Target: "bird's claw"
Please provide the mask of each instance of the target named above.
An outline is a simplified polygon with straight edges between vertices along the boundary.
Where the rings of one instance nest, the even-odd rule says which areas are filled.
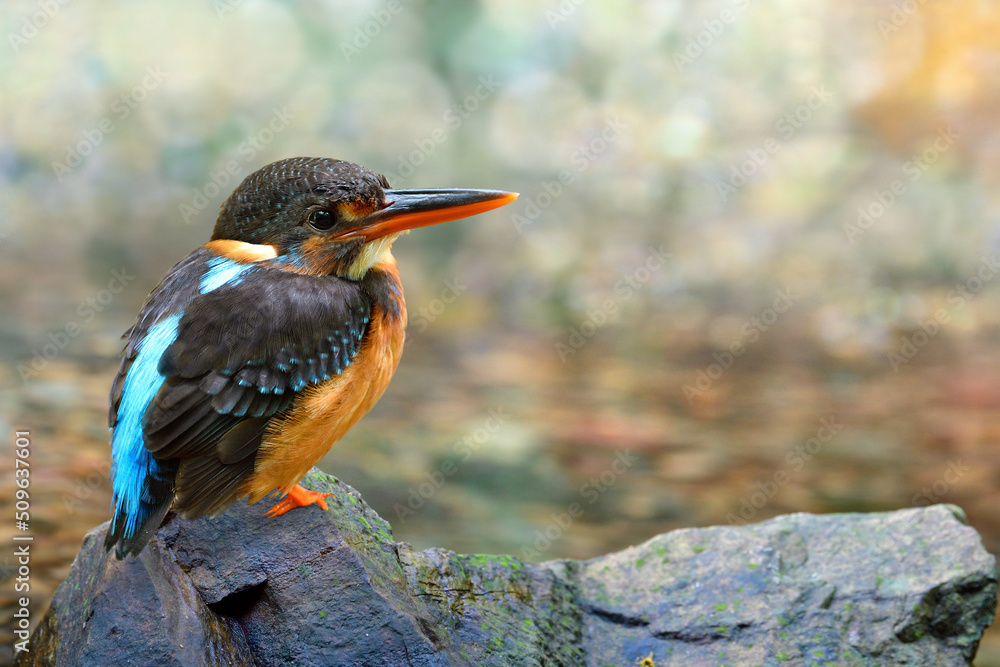
[[[286,497],[271,508],[264,516],[271,518],[280,516],[295,508],[307,506],[313,504],[319,505],[325,511],[329,511],[325,499],[325,498],[334,496],[334,493],[328,493],[313,491],[306,489],[297,483],[288,493]]]

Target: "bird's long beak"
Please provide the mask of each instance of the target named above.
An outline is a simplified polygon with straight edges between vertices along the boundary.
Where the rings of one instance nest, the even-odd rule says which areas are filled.
[[[358,226],[341,234],[337,238],[344,239],[360,236],[369,241],[406,230],[428,226],[475,215],[510,203],[518,197],[518,193],[493,190],[461,189],[433,189],[421,190],[387,189],[385,193],[387,203],[384,207],[360,220]]]

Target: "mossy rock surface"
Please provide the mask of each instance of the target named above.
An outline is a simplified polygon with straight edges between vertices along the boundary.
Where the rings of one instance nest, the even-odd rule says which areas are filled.
[[[940,506],[877,514],[789,515],[756,525],[683,530],[661,535],[630,549],[585,562],[563,560],[533,565],[510,556],[462,555],[439,549],[418,552],[392,539],[390,526],[364,503],[357,491],[314,469],[303,482],[308,488],[333,492],[328,513],[312,506],[269,521],[262,506],[239,503],[217,519],[167,522],[139,558],[117,561],[102,550],[106,524],[92,530],[19,663],[23,665],[514,665],[895,665],[968,665],[996,609],[997,564],[956,507]]]

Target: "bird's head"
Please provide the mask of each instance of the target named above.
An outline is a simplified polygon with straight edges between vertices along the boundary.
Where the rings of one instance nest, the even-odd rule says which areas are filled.
[[[466,217],[504,205],[516,199],[517,193],[488,190],[438,189],[420,190],[393,190],[385,177],[359,165],[335,159],[298,157],[274,162],[248,176],[223,204],[211,240],[230,240],[273,246],[277,255],[299,265],[305,272],[337,275],[356,280],[362,278],[370,267],[386,255],[394,240],[407,230]]]

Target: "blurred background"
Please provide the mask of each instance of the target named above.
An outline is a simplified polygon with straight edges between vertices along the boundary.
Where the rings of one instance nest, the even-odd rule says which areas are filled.
[[[395,244],[411,317],[404,359],[382,401],[320,464],[359,490],[405,542],[469,552],[507,553],[533,560],[594,557],[681,527],[754,522],[788,512],[882,511],[946,501],[962,506],[992,552],[1000,550],[1000,330],[1000,128],[1000,9],[981,0],[856,2],[765,0],[612,3],[589,0],[443,2],[435,0],[299,3],[262,0],[74,3],[7,2],[0,17],[0,376],[0,430],[11,447],[15,429],[31,431],[32,607],[38,620],[89,529],[109,519],[107,395],[125,332],[149,291],[173,264],[208,238],[218,207],[242,178],[271,161],[297,155],[341,157],[385,173],[396,187],[483,187],[520,191],[518,202],[477,218],[418,231]],[[14,502],[13,453],[0,458],[0,508]],[[12,558],[2,564],[5,629],[13,607]],[[1000,644],[991,634],[977,664],[1000,665]],[[584,510],[568,524],[558,518],[575,502]],[[0,522],[6,544],[15,528]]]

